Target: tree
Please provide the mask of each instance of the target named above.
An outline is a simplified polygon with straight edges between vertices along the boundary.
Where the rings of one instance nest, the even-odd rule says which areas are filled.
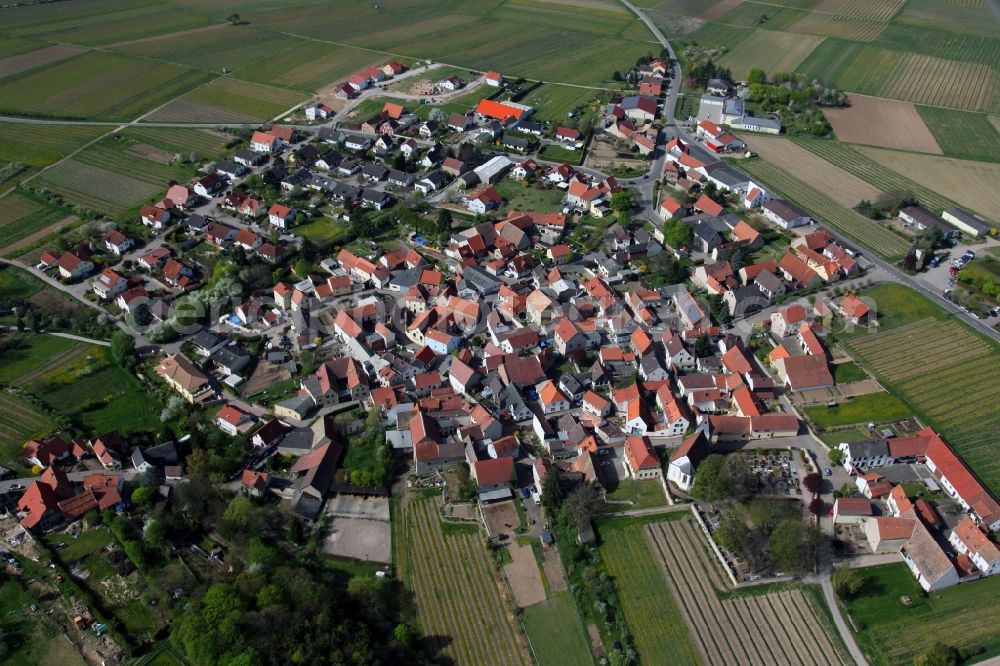
[[[821,498],[817,497],[809,503],[808,509],[812,514],[818,517],[822,515],[825,507],[825,502]]]
[[[624,190],[614,193],[611,198],[611,206],[613,210],[619,213],[627,212],[632,207],[631,196],[627,191]]]
[[[755,483],[742,459],[737,456],[731,456],[726,458],[725,473],[729,496],[741,501],[745,500],[753,493]]]
[[[816,566],[824,544],[824,536],[814,524],[805,524],[800,517],[794,516],[785,519],[779,523],[770,537],[768,543],[776,564],[780,570],[790,573],[800,574],[812,569]]]
[[[728,497],[730,493],[725,457],[720,454],[711,454],[697,467],[691,493],[694,497],[707,501],[716,501]]]
[[[861,591],[865,584],[865,580],[858,570],[848,567],[839,567],[834,570],[832,576],[832,583],[834,591],[841,600],[848,601],[856,597]]]
[[[236,13],[231,13],[227,18],[228,22],[233,25],[238,25],[241,23],[241,19],[240,14]]]
[[[766,84],[766,72],[760,68],[752,68],[748,74],[747,80],[748,84]]]
[[[940,641],[936,641],[926,652],[918,656],[914,660],[914,666],[957,666],[961,662],[959,651],[954,647],[946,644]]]
[[[444,123],[448,121],[448,115],[443,109],[439,108],[435,108],[430,111],[428,116],[429,120],[439,123]]]
[[[830,450],[828,454],[829,460],[832,465],[839,465],[843,463],[843,459],[844,453],[839,449],[835,448]]]
[[[745,510],[741,505],[734,505],[724,513],[713,535],[717,542],[732,553],[742,553],[750,536],[750,530],[747,524],[747,518]]]
[[[553,465],[549,469],[543,481],[542,496],[542,504],[548,516],[553,517],[557,514],[565,496],[562,484],[561,473],[559,468]]]
[[[711,347],[711,342],[707,335],[700,335],[695,341],[695,352],[698,357],[705,357],[710,356],[712,352]]]
[[[803,487],[814,495],[819,493],[822,486],[822,477],[819,473],[813,472],[806,475],[803,479]]]
[[[152,322],[153,318],[149,306],[145,303],[141,303],[132,309],[132,316],[134,321],[138,326],[143,327],[147,326]]]
[[[398,623],[394,630],[394,636],[399,643],[406,646],[410,646],[413,641],[413,636],[408,626],[404,623]]]
[[[238,495],[230,501],[223,515],[223,520],[233,527],[241,531],[244,531],[256,522],[257,513],[257,509],[252,500],[242,495]]]
[[[135,346],[135,342],[133,338],[123,331],[119,330],[113,334],[111,342],[111,354],[116,364],[125,368],[129,368],[136,362]]]
[[[142,486],[134,490],[131,495],[131,501],[136,505],[142,507],[147,507],[152,504],[152,503],[158,490],[153,486]]]
[[[599,498],[596,483],[586,483],[578,486],[570,492],[563,504],[563,510],[572,521],[578,531],[584,530],[590,527],[593,511]]]

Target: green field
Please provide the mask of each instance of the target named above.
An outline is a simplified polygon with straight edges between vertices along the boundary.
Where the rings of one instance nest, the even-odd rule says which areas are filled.
[[[606,502],[597,510],[601,512],[615,512],[662,507],[667,505],[662,486],[658,480],[652,479],[638,481],[621,481],[613,490],[609,490],[606,495]]]
[[[917,106],[918,111],[946,155],[963,159],[993,162],[1000,161],[1000,130],[989,121],[988,117],[982,114],[958,111],[933,107]]]
[[[640,663],[644,665],[661,663],[662,655],[672,654],[677,663],[700,663],[698,653],[675,600],[667,586],[643,530],[645,521],[617,521],[613,520],[602,523],[600,527],[601,545],[600,552],[618,591],[621,608],[634,639]]]
[[[0,111],[7,113],[74,118],[112,120],[133,120],[142,113],[158,106],[208,80],[209,74],[176,65],[136,59],[106,52],[93,51],[43,68],[0,80]]]
[[[324,244],[332,244],[341,243],[349,236],[350,226],[342,222],[337,222],[324,218],[320,218],[291,228],[290,233],[296,236],[300,236]]]
[[[67,217],[67,212],[48,204],[40,203],[26,196],[16,193],[12,193],[0,198],[0,249],[5,247],[55,223]]]
[[[119,50],[126,54],[172,62],[198,69],[208,69],[218,73],[229,72],[237,72],[271,56],[290,51],[302,45],[299,40],[290,40],[285,36],[248,26],[235,26],[227,25],[217,29],[177,35],[166,39],[123,45]]]
[[[67,125],[35,125],[16,123],[0,123],[0,161],[16,161],[30,167],[42,167],[57,161],[88,142],[106,133],[107,128],[89,126]]]
[[[980,647],[986,651],[976,656],[975,661],[1000,653],[1000,636],[996,631],[996,621],[1000,619],[1000,577],[995,576],[933,592],[925,596],[906,564],[899,563],[861,569],[867,583],[860,596],[844,605],[847,612],[856,621],[863,622],[866,628],[856,634],[860,645],[873,666],[910,664],[937,640],[959,648]],[[908,608],[899,601],[903,595],[910,597],[912,605]]]
[[[856,150],[850,145],[835,141],[808,139],[797,139],[796,143],[823,158],[827,161],[855,175],[886,193],[901,192],[909,192],[915,195],[921,204],[930,209],[942,210],[954,206],[954,202],[939,193],[918,184],[908,178],[885,167]],[[975,117],[979,114],[967,114]],[[988,123],[983,115],[984,122]]]
[[[89,45],[105,45],[124,40],[138,39],[207,25],[212,22],[200,13],[185,11],[168,3],[157,0],[140,0],[129,2],[103,0],[94,2],[70,3],[52,7],[45,3],[4,9],[4,32],[10,35],[42,37],[55,41]]]
[[[553,666],[575,666],[592,663],[593,658],[571,594],[567,592],[552,597],[543,602],[529,606],[522,611],[523,625],[538,663]]]
[[[956,320],[946,317],[939,311],[936,316],[928,317],[865,336],[858,336],[847,342],[863,362],[871,368],[885,387],[908,402],[914,413],[944,436],[983,482],[995,493],[1000,489],[1000,459],[996,456],[995,435],[1000,429],[1000,418],[995,409],[1000,393],[996,379],[1000,370],[1000,351],[993,342],[981,337]]]
[[[133,143],[148,145],[175,154],[179,154],[186,157],[193,152],[198,159],[212,159],[220,157],[224,154],[227,143],[234,138],[224,132],[208,129],[160,128],[130,127],[120,133],[132,151],[138,150]]]
[[[579,165],[582,161],[584,150],[574,150],[556,145],[552,144],[546,144],[538,154],[539,158],[555,162],[565,162],[572,165]]]
[[[603,96],[595,95],[595,91],[581,88],[549,84],[538,87],[519,101],[534,108],[533,119],[560,124],[566,122],[567,114],[582,107],[591,108],[595,100],[603,100]]]
[[[232,111],[264,120],[273,118],[283,113],[292,107],[306,100],[305,96],[300,92],[232,79],[225,78],[216,80],[194,91],[183,98],[221,109]]]
[[[549,212],[556,211],[565,194],[559,189],[541,190],[531,185],[505,178],[493,186],[495,190],[503,196],[507,202],[502,210],[511,210]]]
[[[739,168],[768,185],[815,216],[820,221],[826,223],[855,242],[874,251],[883,258],[892,259],[903,257],[911,244],[904,238],[894,233],[887,228],[838,203],[826,195],[816,190],[809,184],[795,177],[783,169],[760,159],[740,161]]]
[[[17,270],[4,264],[0,264],[0,298],[7,298],[26,299],[39,292],[45,285],[38,279],[26,272]],[[0,198],[0,205],[5,201]]]
[[[834,372],[834,379],[837,384],[861,381],[869,377],[860,366],[853,362],[845,362],[832,365]]]
[[[56,412],[81,421],[90,431],[98,433],[117,428],[124,432],[143,430],[155,427],[159,421],[160,404],[144,392],[135,378],[122,369],[111,364],[107,348],[49,335],[32,335],[24,347],[6,351],[0,363],[0,383],[11,383],[23,388],[41,399]]]
[[[39,601],[33,592],[28,589],[16,578],[6,577],[0,585],[0,623],[3,627],[8,650],[4,657],[4,666],[35,666],[39,664],[58,664],[62,666],[85,666],[86,662],[62,634],[59,628],[42,613],[33,614],[30,607]]]
[[[854,397],[850,399],[839,399],[835,408],[819,405],[805,408],[805,412],[816,428],[821,429],[829,427],[858,424],[864,424],[869,422],[882,423],[897,421],[912,416],[912,411],[896,397],[888,393],[874,393]]]
[[[5,392],[0,392],[0,464],[10,467],[15,466],[23,467],[22,449],[24,442],[33,437],[49,433],[55,426],[55,422],[37,407],[26,400]]]
[[[238,72],[235,77],[249,81],[288,87],[311,92],[323,86],[345,78],[353,72],[370,64],[387,59],[368,51],[344,45],[337,45],[320,42],[292,39],[293,48],[265,58]]]

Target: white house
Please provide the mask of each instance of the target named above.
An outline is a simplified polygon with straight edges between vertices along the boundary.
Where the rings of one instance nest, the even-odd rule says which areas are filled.
[[[640,480],[658,478],[662,476],[662,469],[658,458],[648,438],[641,436],[631,436],[626,439],[625,446],[625,461],[629,472],[633,479]]]
[[[699,429],[696,433],[686,438],[681,445],[671,456],[668,468],[668,480],[672,482],[683,491],[689,491],[693,483],[697,465],[711,453],[709,442],[705,436],[703,430]]]
[[[811,223],[812,221],[809,215],[787,201],[780,199],[774,199],[762,205],[761,208],[762,213],[766,219],[783,229],[788,229],[806,225]]]
[[[539,401],[542,406],[544,414],[550,414],[556,412],[567,410],[570,408],[570,402],[553,381],[548,380],[537,387],[537,392],[539,397]]]
[[[992,575],[1000,572],[1000,549],[976,523],[972,518],[967,516],[953,529],[949,536],[949,541],[959,553],[966,555],[969,559],[983,575]]]

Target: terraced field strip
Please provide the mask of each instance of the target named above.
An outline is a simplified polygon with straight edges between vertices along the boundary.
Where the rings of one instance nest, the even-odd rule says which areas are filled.
[[[418,616],[425,635],[437,638],[444,652],[460,664],[510,664],[525,665],[529,663],[502,601],[495,577],[482,545],[475,535],[443,535],[433,499],[413,500],[402,513],[406,555],[401,567],[401,575],[416,595]]]
[[[766,161],[758,159],[740,162],[740,168],[807,210],[820,221],[826,223],[858,244],[868,248],[887,259],[895,259],[903,256],[909,250],[910,242],[883,226],[838,203],[828,196],[816,190],[814,186],[795,177],[786,171]]]
[[[92,353],[94,346],[81,342],[76,342],[53,357],[48,357],[34,369],[21,375],[16,382],[19,386],[31,389],[43,384],[46,376],[58,371],[62,367],[73,364],[79,359],[83,358]]]
[[[908,53],[900,60],[881,91],[881,96],[906,100],[921,104],[954,108],[970,111],[997,112],[1000,108],[1000,100],[997,100],[996,91],[1000,84],[1000,76],[988,65],[956,61],[913,53]]]
[[[624,617],[634,637],[641,664],[660,664],[665,654],[672,654],[679,664],[699,664],[698,650],[694,642],[704,638],[681,619],[685,616],[678,607],[682,602],[676,594],[672,594],[664,579],[657,570],[657,560],[650,548],[639,526],[630,526],[602,533],[601,554],[617,588]],[[725,663],[710,657],[705,663]],[[703,649],[702,654],[712,653]]]
[[[48,416],[38,410],[33,406],[10,394],[0,392],[0,450],[4,451],[8,458],[18,454],[20,445],[30,437],[50,429],[54,424]]]
[[[138,206],[165,190],[169,180],[157,185],[98,167],[82,163],[74,159],[69,159],[45,171],[37,178],[37,182],[64,197],[68,202],[114,216],[118,216],[130,209]]]
[[[719,573],[717,564],[704,546],[703,536],[690,520],[648,525],[644,530],[670,590],[680,602],[682,615],[707,663],[773,663],[824,666],[842,664],[835,646],[798,589],[719,600],[718,591],[730,588]]]

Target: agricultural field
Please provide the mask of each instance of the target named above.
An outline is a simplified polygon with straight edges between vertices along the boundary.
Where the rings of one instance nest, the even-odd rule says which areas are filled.
[[[939,193],[943,188],[930,189],[921,185],[875,161],[863,154],[860,147],[853,147],[839,142],[807,139],[800,139],[795,141],[805,149],[850,173],[885,192],[912,192],[922,204],[931,209],[941,210],[952,206],[954,202]]]
[[[801,178],[842,206],[852,208],[863,199],[876,200],[882,192],[869,181],[859,178],[840,168],[830,161],[821,158],[791,140],[743,135],[749,147],[770,163]]]
[[[731,587],[704,544],[704,538],[692,520],[651,523],[643,529],[648,549],[674,600],[679,602],[680,614],[693,637],[702,661],[707,664],[738,663],[827,664],[843,664],[838,645],[827,633],[823,612],[815,607],[809,596],[800,589],[789,588],[756,594],[724,595]]]
[[[820,220],[859,244],[868,248],[885,258],[901,258],[910,248],[909,242],[880,224],[865,217],[853,210],[840,204],[827,195],[815,189],[814,183],[801,180],[779,167],[759,159],[740,162],[739,168],[801,206]]]
[[[187,156],[193,153],[199,160],[219,158],[225,152],[227,143],[233,139],[232,135],[220,131],[207,129],[160,128],[130,127],[121,132],[120,136],[129,143],[135,142],[143,146],[150,146],[172,154]],[[132,154],[138,154],[132,147],[125,149]]]
[[[503,179],[495,185],[494,189],[504,197],[507,202],[504,206],[504,210],[511,211],[515,210],[526,211],[551,212],[556,211],[565,194],[559,189],[539,189],[529,184],[525,186],[520,182],[509,179]]]
[[[912,103],[860,95],[850,95],[848,107],[840,108],[831,107],[823,109],[823,113],[833,128],[838,139],[850,143],[864,144],[896,149],[938,154],[942,154],[942,148],[917,109]],[[948,110],[947,114],[956,113]]]
[[[822,37],[781,32],[763,29],[754,31],[748,38],[740,41],[719,61],[719,65],[730,68],[734,77],[738,80],[746,80],[749,70],[756,67],[762,68],[767,72],[793,72],[804,59],[823,41]]]
[[[870,159],[928,189],[948,193],[948,198],[996,223],[1000,209],[1000,190],[995,186],[1000,180],[1000,164],[969,161],[866,147],[857,147],[858,151]]]
[[[685,601],[673,595],[657,565],[657,560],[644,534],[644,526],[638,523],[624,522],[618,527],[613,520],[600,525],[602,543],[600,552],[618,591],[622,611],[634,639],[640,664],[649,665],[661,663],[663,654],[671,654],[675,664],[709,664],[714,662],[699,655],[694,638],[700,632],[700,628],[693,629],[682,620],[683,612],[679,607]]]
[[[311,92],[345,78],[351,73],[368,65],[382,63],[386,58],[365,50],[344,45],[302,40],[295,40],[295,46],[291,51],[282,52],[260,60],[236,74],[236,78],[259,83],[280,86]]]
[[[459,664],[520,664],[526,666],[531,662],[522,645],[500,593],[495,572],[477,532],[445,535],[433,498],[412,499],[402,507],[400,514],[402,525],[396,527],[396,535],[400,537],[399,556],[396,560],[402,579],[415,595],[418,619],[423,634],[440,645],[442,652]]]
[[[4,8],[4,33],[20,37],[41,37],[55,41],[96,46],[127,40],[132,40],[209,25],[210,20],[199,13],[182,10],[167,3],[153,0],[133,3],[119,2],[89,2],[73,3],[54,9],[44,3],[27,6]]]
[[[41,174],[35,183],[60,195],[66,202],[116,217],[149,201],[166,189],[169,178],[157,185],[72,159],[61,163]]]
[[[68,58],[86,52],[86,48],[69,45],[53,45],[39,49],[0,58],[0,77],[10,76],[42,67]],[[29,46],[37,46],[28,42]]]
[[[873,666],[892,666],[912,663],[936,641],[942,641],[959,649],[977,647],[986,651],[974,657],[974,662],[1000,652],[1000,639],[995,628],[1000,615],[1000,577],[994,576],[924,595],[905,563],[897,563],[862,569],[866,583],[859,596],[845,604],[845,611],[857,622],[864,622],[865,628],[856,634],[860,646]],[[901,596],[910,596],[911,606],[904,606],[900,600]]]
[[[36,125],[16,123],[0,123],[0,161],[15,161],[30,167],[44,167],[61,159],[88,142],[94,140],[107,132],[107,128],[90,126],[70,125]]]
[[[911,0],[897,18],[901,25],[923,27],[963,34],[986,35],[994,38],[998,37],[998,28],[993,16],[983,3],[953,2],[938,0]]]
[[[300,40],[290,40],[285,36],[248,26],[223,25],[216,29],[204,30],[165,36],[161,39],[126,43],[117,46],[116,50],[129,55],[171,62],[198,69],[206,69],[222,74],[224,69],[229,72],[237,72],[248,67],[255,62],[293,49],[300,45]]]
[[[921,106],[917,108],[921,116],[943,149],[945,155],[956,158],[989,162],[1000,162],[1000,127],[984,114]]]
[[[524,608],[522,612],[523,623],[533,650],[539,663],[548,666],[577,666],[591,663],[593,658],[588,645],[588,639],[578,618],[576,607],[571,593],[565,592],[551,597],[545,601]]]
[[[0,112],[70,118],[112,120],[133,120],[144,112],[156,107],[208,80],[209,74],[172,64],[153,63],[106,52],[93,51],[54,65],[0,81]]]
[[[914,50],[914,45],[919,45],[919,51],[927,55],[954,60],[984,64],[995,68],[1000,67],[1000,31],[994,31],[991,36],[972,34],[976,27],[968,25],[959,31],[948,31],[938,27],[921,27],[894,22],[887,27],[878,40],[878,45],[883,48],[904,52]]]
[[[44,435],[55,427],[55,421],[37,406],[27,400],[0,390],[0,463],[9,466],[23,463],[21,456],[23,443],[32,437]]]
[[[995,433],[1000,431],[1000,417],[994,409],[1000,394],[996,378],[1000,372],[1000,350],[959,322],[939,317],[926,317],[871,334],[850,339],[847,343],[863,362],[871,368],[885,387],[910,404],[918,417],[941,433],[985,484],[996,494],[1000,490],[1000,462],[995,453]]]
[[[38,604],[37,591],[26,588],[18,578],[6,577],[0,585],[0,622],[4,626],[6,643],[11,646],[13,636],[21,644],[15,649],[11,648],[4,658],[4,666],[34,666],[38,664],[58,664],[62,666],[84,666],[88,664],[65,637],[60,627],[43,613],[32,615],[31,606]]]
[[[148,119],[153,120],[160,120],[181,115],[170,111],[178,104],[183,106],[187,101],[203,108],[200,113],[192,112],[185,120],[191,121],[220,122],[227,122],[237,118],[250,118],[258,120],[268,120],[283,114],[292,107],[306,100],[306,96],[299,92],[230,78],[219,78],[172,102]],[[227,120],[217,121],[219,117]]]
[[[19,193],[12,193],[0,198],[0,250],[7,247],[55,224],[64,221],[68,224],[71,220],[65,211],[43,203],[38,202]]]

